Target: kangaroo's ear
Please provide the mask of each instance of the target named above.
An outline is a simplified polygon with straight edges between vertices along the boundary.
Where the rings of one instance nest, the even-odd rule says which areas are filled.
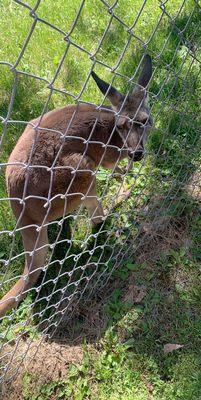
[[[107,93],[107,97],[110,101],[113,107],[118,108],[122,103],[124,99],[124,96],[120,93],[113,87],[98,77],[94,71],[92,71],[91,74],[97,85],[103,94],[106,95]]]
[[[151,58],[147,53],[144,58],[144,65],[142,71],[138,80],[138,84],[143,87],[146,88],[148,85],[152,75],[152,62]]]

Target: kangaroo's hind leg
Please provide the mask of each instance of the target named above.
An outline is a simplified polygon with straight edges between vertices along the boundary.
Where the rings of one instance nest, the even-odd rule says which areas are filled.
[[[13,287],[9,291],[0,301],[0,317],[3,317],[4,314],[13,307],[18,305],[20,301],[24,298],[30,288],[33,287],[37,280],[45,263],[46,253],[47,255],[48,246],[47,227],[43,227],[37,231],[37,227],[32,225],[35,223],[28,217],[23,217],[21,221],[22,233],[23,242],[26,260],[23,274]]]

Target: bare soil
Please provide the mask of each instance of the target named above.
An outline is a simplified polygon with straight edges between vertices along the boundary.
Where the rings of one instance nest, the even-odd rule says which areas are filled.
[[[75,363],[81,361],[83,354],[82,346],[72,346],[61,344],[54,342],[38,341],[34,341],[28,350],[27,341],[22,341],[19,345],[16,351],[15,356],[11,364],[8,374],[8,379],[17,369],[17,373],[11,383],[8,382],[4,384],[3,392],[3,400],[20,400],[24,399],[22,385],[25,372],[34,375],[38,386],[40,386],[53,381],[64,378],[68,372],[68,367],[71,363]],[[8,346],[5,350],[7,353],[14,350]],[[25,359],[21,358],[26,354]]]

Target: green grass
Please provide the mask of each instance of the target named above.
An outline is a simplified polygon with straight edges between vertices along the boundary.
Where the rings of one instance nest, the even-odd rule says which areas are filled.
[[[200,38],[199,11],[192,0],[187,1],[180,14],[176,17],[182,2],[178,0],[167,1],[166,8],[171,18],[164,16],[158,27],[155,36],[151,36],[161,14],[157,0],[148,0],[144,10],[133,30],[135,35],[148,43],[148,49],[153,56],[154,74],[151,90],[150,99],[155,126],[148,144],[149,155],[144,166],[136,162],[131,173],[126,178],[126,186],[132,190],[132,196],[116,208],[117,217],[113,213],[104,226],[109,233],[112,229],[119,234],[111,236],[103,251],[97,245],[103,245],[108,238],[102,232],[96,241],[92,236],[84,213],[77,222],[67,221],[64,228],[73,231],[73,246],[67,248],[69,257],[61,271],[65,273],[54,286],[53,281],[61,267],[55,261],[50,268],[34,310],[35,314],[42,312],[47,305],[44,296],[52,296],[49,307],[41,317],[30,315],[30,306],[36,298],[36,292],[31,293],[18,309],[10,327],[9,317],[3,320],[0,327],[1,339],[6,343],[25,331],[24,322],[28,320],[25,337],[36,338],[41,334],[36,326],[49,316],[56,322],[54,303],[58,300],[58,293],[51,295],[53,288],[57,290],[64,288],[67,283],[67,274],[75,264],[74,256],[80,254],[81,244],[85,241],[85,251],[77,262],[78,266],[99,261],[99,266],[95,280],[104,272],[105,265],[111,273],[115,257],[110,260],[111,248],[117,251],[124,245],[135,250],[135,257],[126,256],[113,275],[109,299],[105,300],[102,311],[107,322],[107,327],[100,340],[88,349],[86,345],[83,362],[79,365],[72,365],[65,379],[37,386],[38,377],[27,373],[23,379],[23,395],[25,400],[73,399],[127,400],[132,399],[201,400],[200,303],[201,298],[199,277],[201,256],[200,247],[200,228],[201,224],[199,202],[186,190],[186,186],[195,174],[200,175],[199,106],[200,81],[198,77],[199,65],[189,54],[189,41],[197,59],[201,56],[198,47]],[[27,121],[41,114],[49,94],[49,89],[45,80],[52,82],[67,45],[61,34],[39,20],[28,45],[16,68],[22,72],[40,76],[44,81],[19,73],[16,94],[10,119]],[[128,77],[132,76],[144,51],[139,41],[133,37],[130,41],[122,61],[121,54],[130,35],[117,20],[113,20],[100,49],[97,54],[98,45],[110,20],[110,15],[102,1],[86,1],[77,23],[70,36],[71,40],[94,55],[97,60],[105,63],[115,71]],[[86,52],[82,52],[71,44],[53,87],[61,92],[54,91],[46,109],[50,109],[80,100],[100,104],[103,98],[91,78],[82,93],[82,89],[93,63]],[[0,5],[0,60],[15,64],[33,22],[28,9],[11,1],[3,0]],[[54,1],[42,1],[36,12],[38,16],[66,32],[70,29],[80,5],[80,1]],[[0,116],[6,117],[13,85],[14,75],[9,66],[0,64]],[[121,184],[110,177],[107,171],[101,169],[98,175],[98,189],[100,196],[104,191],[104,207],[108,208]],[[139,11],[141,2],[132,0],[120,0],[113,11],[131,28]],[[23,129],[22,124],[10,122],[8,126],[1,153],[1,163],[6,161]],[[13,246],[9,233],[0,235],[0,259],[7,260],[11,250],[13,257],[23,251],[20,234],[15,235]],[[1,201],[0,214],[0,231],[14,229],[15,223],[8,201]],[[125,292],[129,291],[130,282],[146,287],[146,295],[138,305],[124,300]],[[13,278],[23,271],[24,256],[21,256],[11,263],[6,279]],[[95,64],[95,71],[110,83],[114,74],[101,64]],[[124,93],[129,86],[128,79],[117,75],[113,84]],[[165,343],[179,343],[185,347],[166,355],[162,351]],[[1,167],[0,182],[0,198],[6,197],[5,178],[5,169]],[[63,246],[56,246],[53,261],[64,257],[66,250]],[[50,230],[50,242],[54,242],[59,229],[56,223]],[[11,284],[7,283],[1,288],[1,296],[8,290]],[[183,40],[180,44],[177,28],[183,31]],[[0,277],[4,276],[6,269],[2,261]],[[78,270],[71,279],[77,281],[81,275]],[[66,230],[62,230],[61,238],[67,239]],[[170,63],[169,79],[165,82],[168,73],[166,67]],[[35,4],[34,0],[26,1],[31,7]],[[189,15],[194,9],[191,19],[186,28]],[[79,328],[85,322],[78,318]],[[85,271],[90,278],[90,268]],[[129,242],[123,244],[129,234]],[[175,16],[175,25],[171,22]]]

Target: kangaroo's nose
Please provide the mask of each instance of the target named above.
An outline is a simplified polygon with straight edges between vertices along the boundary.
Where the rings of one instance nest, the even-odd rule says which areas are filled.
[[[129,152],[128,156],[134,161],[139,161],[143,158],[144,154],[143,150],[138,150],[130,152]]]

